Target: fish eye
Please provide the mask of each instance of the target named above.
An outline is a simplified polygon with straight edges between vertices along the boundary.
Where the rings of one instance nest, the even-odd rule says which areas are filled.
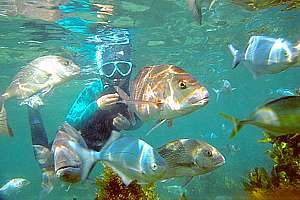
[[[152,163],[151,165],[151,169],[154,171],[157,170],[158,167],[156,163]]]
[[[179,81],[179,83],[178,83],[180,88],[182,89],[186,89],[187,86],[185,81]]]
[[[66,66],[70,65],[72,63],[70,61],[66,60],[66,62],[65,60],[63,64]]]
[[[205,151],[203,152],[205,156],[210,157],[212,157],[212,151],[208,149],[205,149],[207,150],[203,150]]]

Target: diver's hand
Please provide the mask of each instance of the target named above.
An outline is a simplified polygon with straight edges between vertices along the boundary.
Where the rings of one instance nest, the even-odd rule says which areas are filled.
[[[131,126],[131,124],[129,120],[121,114],[119,112],[118,114],[113,120],[113,124],[117,129],[122,130],[128,130]]]
[[[115,93],[116,94],[108,94],[101,97],[96,101],[99,108],[103,110],[105,110],[109,109],[109,107],[117,103],[119,98],[119,95]]]

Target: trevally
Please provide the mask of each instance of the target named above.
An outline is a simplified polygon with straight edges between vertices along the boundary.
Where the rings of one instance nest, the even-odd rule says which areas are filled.
[[[232,55],[234,56],[233,64],[232,65],[234,69],[241,61],[246,61],[245,64],[248,69],[253,75],[255,77],[265,74],[272,74],[281,72],[288,69],[289,67],[300,66],[300,43],[294,46],[291,42],[281,38],[273,38],[266,36],[252,36],[249,41],[247,46],[245,52],[241,52],[232,45],[231,44],[228,46]]]
[[[74,140],[68,140],[67,143],[70,150],[75,152],[79,156],[81,163],[81,180],[85,180],[89,173],[92,168],[97,161],[101,161],[113,169],[114,172],[122,179],[123,183],[127,186],[133,181],[137,181],[138,184],[146,184],[155,182],[161,179],[166,170],[166,164],[164,159],[148,144],[144,141],[136,138],[130,137],[125,136],[117,138],[118,133],[113,133],[117,131],[112,131],[112,137],[116,137],[114,139],[110,139],[102,149],[100,152],[88,149]],[[74,127],[71,131],[75,133],[80,134]]]

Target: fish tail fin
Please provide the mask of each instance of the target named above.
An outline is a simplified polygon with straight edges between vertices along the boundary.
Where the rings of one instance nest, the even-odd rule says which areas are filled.
[[[221,90],[213,88],[212,87],[213,90],[216,94],[216,101],[218,102],[220,96]]]
[[[233,57],[232,67],[233,69],[237,67],[241,61],[242,56],[241,55],[238,49],[237,49],[231,44],[229,44],[228,47],[230,51],[234,58]]]
[[[4,106],[5,98],[4,96],[0,96],[0,134],[4,134],[9,136],[12,137],[13,135],[13,134],[12,130],[8,124],[7,120],[7,116],[6,111]]]
[[[101,158],[102,154],[101,152],[96,152],[92,150],[88,150],[88,149],[82,147],[78,144],[73,141],[68,141],[69,147],[74,150],[82,161],[82,173],[81,180],[86,180],[91,171],[94,166],[95,163]]]
[[[199,5],[200,3],[199,4],[197,0],[186,0],[188,5],[188,7],[191,11],[194,18],[198,21],[201,26],[202,23],[202,16],[201,5]]]
[[[234,127],[229,137],[231,139],[237,135],[237,134],[244,125],[247,122],[244,120],[240,120],[230,115],[228,115],[224,113],[220,113],[221,116],[230,121],[234,124]]]

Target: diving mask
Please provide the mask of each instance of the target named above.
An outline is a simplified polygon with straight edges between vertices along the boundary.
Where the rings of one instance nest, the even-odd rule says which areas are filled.
[[[116,71],[123,77],[125,77],[129,75],[131,73],[132,69],[132,63],[127,61],[111,61],[106,63],[101,66],[100,71],[101,75],[103,75],[108,78],[110,78],[114,76]]]

